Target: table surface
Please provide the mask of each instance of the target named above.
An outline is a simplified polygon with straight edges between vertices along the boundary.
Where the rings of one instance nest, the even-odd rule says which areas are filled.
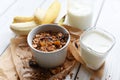
[[[90,1],[93,3],[93,15],[92,26],[100,27],[101,28],[106,30],[114,35],[116,39],[116,43],[112,50],[111,50],[109,55],[108,56],[106,60],[105,68],[103,78],[102,76],[102,80],[120,80],[120,62],[119,64],[120,56],[120,31],[119,33],[120,25],[120,0],[87,0]],[[16,16],[28,16],[33,15],[34,12],[36,8],[41,7],[47,9],[49,6],[53,1],[54,0],[8,0],[2,0],[0,3],[0,52],[1,56],[2,54],[6,49],[9,45],[10,43],[10,39],[16,36],[15,35],[12,31],[11,31],[9,27],[13,20],[13,17]],[[86,71],[82,66],[82,65],[78,63],[72,71],[73,75],[72,79],[71,79],[69,75],[66,78],[66,80],[88,80],[90,79],[90,75],[92,75]],[[60,14],[56,21],[57,22],[62,16],[66,14],[66,0],[58,0],[60,1],[62,6]],[[79,79],[77,78],[78,76],[79,78]],[[98,80],[100,79],[95,79]]]

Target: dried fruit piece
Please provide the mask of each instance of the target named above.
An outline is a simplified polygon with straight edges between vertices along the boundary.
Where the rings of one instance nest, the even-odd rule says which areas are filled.
[[[60,41],[58,40],[53,42],[55,43],[54,44],[58,46],[60,46]]]
[[[40,46],[42,47],[46,45],[45,41],[40,41]]]

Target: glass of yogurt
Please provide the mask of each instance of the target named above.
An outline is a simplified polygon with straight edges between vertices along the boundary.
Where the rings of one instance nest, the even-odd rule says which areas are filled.
[[[92,21],[93,13],[91,3],[86,0],[74,0],[76,1],[72,0],[68,0],[67,3],[67,24],[68,24],[74,27],[78,28],[82,30],[86,30],[88,28],[92,25]]]
[[[80,54],[82,58],[85,62],[87,66],[88,67],[95,70],[99,69],[101,67],[105,60],[107,55],[108,55],[110,50],[111,50],[115,43],[115,38],[109,33],[104,30],[103,30],[99,28],[98,28],[95,27],[91,28],[87,30],[84,32],[83,33],[80,38],[80,43],[81,51],[80,49],[81,53],[82,54]]]

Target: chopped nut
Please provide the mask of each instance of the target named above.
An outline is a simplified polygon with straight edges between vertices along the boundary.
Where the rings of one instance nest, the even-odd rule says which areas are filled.
[[[39,43],[39,39],[37,38],[36,37],[33,41],[34,44],[38,44]]]
[[[34,36],[37,38],[39,38],[41,36],[38,34]]]
[[[45,51],[46,51],[46,47],[41,47],[40,50]]]
[[[60,32],[59,34],[58,32],[58,36],[61,37],[64,35]]]
[[[53,45],[48,47],[47,48],[48,51],[52,51],[56,49],[57,48]]]
[[[31,45],[35,48],[38,46],[35,44]]]

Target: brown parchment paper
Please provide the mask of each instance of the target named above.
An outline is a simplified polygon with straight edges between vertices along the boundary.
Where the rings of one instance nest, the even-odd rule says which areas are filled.
[[[90,80],[94,80],[95,78],[96,77],[100,79],[102,78],[104,68],[104,64],[101,66],[102,67],[97,70],[93,70],[87,67],[85,63],[81,57],[80,54],[80,46],[79,41],[80,35],[81,35],[83,31],[79,30],[81,29],[76,28],[66,25],[61,25],[64,26],[70,33],[71,37],[71,41],[69,45],[70,52],[71,52],[75,59],[83,65],[85,69],[91,73],[91,75]]]
[[[27,41],[26,36],[21,36],[11,39],[11,42],[10,47],[7,48],[5,52],[1,55],[0,60],[0,80],[44,80],[39,78],[41,77],[41,70],[43,69],[39,68],[35,68],[35,69],[30,67],[29,64],[29,62],[31,59],[34,60],[30,49],[28,45],[26,39]],[[91,80],[94,80],[95,78],[96,77],[101,78],[103,73],[104,67],[103,65],[99,70],[94,71],[96,70],[89,69],[88,67],[87,67],[79,54],[80,54],[80,52],[79,47],[80,49],[79,42],[79,38],[82,32],[80,29],[74,28],[70,26],[66,25],[61,25],[64,27],[70,32],[71,37],[71,41],[68,48],[68,53],[71,53],[67,55],[67,59],[64,65],[65,69],[60,72],[54,75],[52,75],[49,79],[43,79],[45,80],[53,80],[57,78],[61,78],[62,79],[71,71],[74,66],[76,62],[76,60],[77,60],[79,62],[84,66],[84,68],[92,74],[91,76]],[[74,60],[72,56],[71,58],[72,54],[74,56],[75,60]],[[42,75],[45,76],[47,75]],[[72,57],[72,61],[71,59]]]
[[[18,76],[16,72],[14,64],[12,60],[11,51],[10,47],[8,47],[4,53],[0,56],[0,80],[19,80]]]
[[[29,80],[29,79],[31,75],[31,73],[29,72],[33,71],[29,68],[29,64],[28,64],[30,59],[32,58],[32,53],[31,53],[26,41],[26,37],[19,37],[11,39],[11,49],[13,61],[15,65],[17,73],[18,73],[20,80]]]
[[[66,60],[63,65],[64,66],[58,67],[55,68],[57,69],[44,70],[43,68],[39,67],[34,68],[30,67],[29,62],[32,58],[33,60],[33,57],[30,49],[27,43],[26,38],[27,37],[16,37],[18,38],[13,38],[11,41],[11,49],[13,60],[14,63],[18,74],[20,78],[20,80],[50,80],[63,79],[73,68],[76,62],[76,61],[72,55],[68,54]],[[54,72],[57,74],[52,74],[51,75],[50,70],[54,70],[58,71],[58,73]],[[60,69],[58,68],[63,68],[63,70],[59,71]],[[69,50],[68,51],[69,53]]]

